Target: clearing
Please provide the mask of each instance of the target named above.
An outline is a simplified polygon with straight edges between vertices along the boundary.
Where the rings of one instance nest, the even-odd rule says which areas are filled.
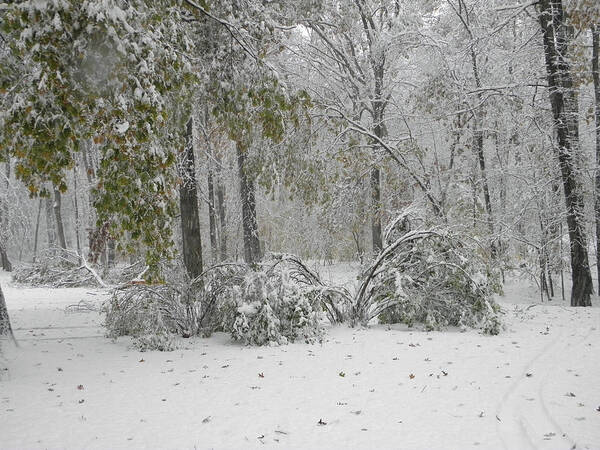
[[[114,342],[104,337],[99,313],[94,310],[106,297],[106,291],[90,289],[47,289],[12,286],[7,273],[0,274],[19,348],[5,345],[0,378],[0,445],[1,449],[70,448],[102,449],[135,448],[187,449],[202,448],[334,448],[483,449],[600,449],[600,307],[572,309],[560,301],[540,304],[536,293],[522,282],[508,285],[506,296],[499,299],[505,311],[506,331],[498,336],[484,336],[475,331],[425,332],[403,326],[365,328],[330,327],[322,344],[251,348],[232,342],[226,334],[215,334],[211,338],[182,340],[182,348],[170,353],[131,351],[128,338]]]

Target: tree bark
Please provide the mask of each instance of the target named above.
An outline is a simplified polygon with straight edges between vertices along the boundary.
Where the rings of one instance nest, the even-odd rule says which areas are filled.
[[[374,255],[380,253],[383,247],[382,242],[381,210],[381,195],[380,172],[379,168],[371,168],[370,178],[370,182],[372,206],[371,235],[372,233],[372,248]]]
[[[6,242],[3,241],[8,236],[3,236],[1,230],[0,233],[0,257],[1,263],[3,270],[8,272],[12,271],[12,265],[7,254]],[[7,230],[9,227],[9,216],[8,197],[6,202],[0,201],[0,231],[1,229]],[[8,196],[9,188],[10,170],[10,161],[6,161],[6,191]]]
[[[240,194],[242,206],[242,219],[244,250],[244,259],[247,264],[253,264],[260,261],[262,257],[260,247],[260,243],[258,235],[258,228],[256,210],[255,191],[254,180],[250,177],[246,162],[246,150],[241,143],[236,143],[238,166],[240,181]]]
[[[208,185],[208,198],[209,220],[209,229],[211,248],[211,253],[213,264],[217,262],[219,258],[218,249],[216,224],[217,224],[215,208],[215,198],[214,181],[212,169],[209,168],[208,173],[207,179]]]
[[[54,225],[53,208],[52,200],[48,196],[45,200],[45,209],[46,223],[48,242],[48,247],[53,248],[56,242],[56,238]]]
[[[596,168],[595,181],[595,211],[596,233],[596,260],[598,280],[598,293],[600,296],[600,71],[599,64],[600,42],[600,24],[596,24],[592,29],[592,67],[595,103],[595,123],[596,127],[595,132]]]
[[[80,234],[80,216],[79,212],[78,191],[78,181],[77,166],[73,170],[73,177],[74,189],[73,196],[74,202],[75,224],[75,236],[77,253],[81,262],[83,256],[81,245]]]
[[[558,145],[558,156],[565,198],[570,245],[572,280],[571,306],[591,306],[592,281],[588,258],[586,237],[583,217],[584,199],[577,177],[578,170],[576,156],[579,151],[579,141],[577,121],[577,103],[569,63],[567,59],[567,40],[562,0],[539,0],[540,9],[539,20],[542,29],[549,93]]]
[[[5,299],[2,289],[0,284],[0,338],[5,336],[10,338],[15,341],[14,335],[12,329],[9,317]]]
[[[0,244],[0,257],[2,265],[3,270],[7,272],[11,272],[12,270],[12,264],[9,259],[5,248],[3,244],[1,242]]]
[[[224,262],[227,258],[227,246],[226,223],[225,196],[225,188],[221,180],[217,178],[216,194],[217,200],[217,204],[219,220],[219,227],[220,260]]]
[[[67,248],[61,209],[62,200],[62,196],[59,190],[56,187],[54,190],[54,203],[53,205],[57,234],[59,246],[63,249]]]
[[[36,219],[35,233],[34,238],[33,259],[32,258],[33,263],[35,263],[37,258],[38,247],[39,235],[39,230],[41,214],[41,213],[43,202],[42,198],[39,201],[38,211]]]
[[[192,132],[193,122],[191,116],[186,125],[185,138],[185,144],[182,156],[182,163],[180,169],[180,173],[182,180],[179,191],[180,195],[180,203],[182,234],[182,245],[184,264],[188,274],[192,279],[197,278],[203,272],[202,251],[202,246],[200,230],[198,200],[196,180],[195,159],[194,153]]]

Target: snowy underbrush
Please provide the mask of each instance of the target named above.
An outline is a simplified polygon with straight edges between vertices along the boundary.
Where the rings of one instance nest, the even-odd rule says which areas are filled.
[[[24,285],[38,287],[50,287],[54,288],[67,287],[97,287],[101,285],[97,276],[91,267],[80,260],[76,254],[67,250],[57,248],[47,250],[37,257],[37,262],[21,265],[14,270],[12,277],[14,282]]]
[[[323,334],[322,322],[326,315],[332,323],[344,321],[348,305],[342,302],[348,297],[347,292],[328,287],[298,259],[288,255],[278,255],[257,266],[230,263],[213,266],[192,282],[174,274],[168,277],[169,282],[161,285],[138,284],[115,290],[111,298],[104,308],[108,335],[114,338],[127,335],[134,337],[134,345],[141,350],[153,349],[170,350],[176,346],[176,336],[188,337],[196,335],[207,335],[214,331],[224,331],[230,333],[233,339],[251,345],[276,345],[299,341],[312,343],[320,340]]]
[[[450,326],[477,328],[488,334],[497,334],[501,331],[500,308],[491,297],[501,289],[498,277],[486,263],[485,252],[480,246],[448,228],[426,228],[422,219],[412,210],[408,210],[394,221],[386,232],[386,248],[362,275],[362,282],[355,297],[352,318],[353,322],[366,323],[375,318],[381,323],[423,324],[426,330],[440,329]]]

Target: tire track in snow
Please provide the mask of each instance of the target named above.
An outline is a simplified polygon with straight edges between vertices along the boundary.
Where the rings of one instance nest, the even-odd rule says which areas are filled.
[[[519,376],[506,392],[497,407],[496,414],[499,420],[497,424],[497,431],[505,450],[520,449],[558,449],[563,450],[572,448],[576,444],[563,430],[551,414],[544,400],[543,389],[547,381],[549,373],[542,374],[542,369],[536,370],[537,363],[549,355],[554,355],[557,348],[562,347],[559,343],[567,344],[570,339],[564,340],[567,332],[563,331],[540,351],[527,363]],[[533,376],[527,377],[528,373],[532,372]]]

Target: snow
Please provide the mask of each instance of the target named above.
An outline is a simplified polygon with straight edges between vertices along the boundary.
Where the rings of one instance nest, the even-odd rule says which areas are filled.
[[[502,301],[508,330],[498,336],[484,336],[474,331],[424,332],[402,326],[361,328],[330,327],[322,345],[292,344],[280,347],[252,348],[233,343],[226,334],[216,334],[209,338],[182,340],[182,348],[170,353],[140,352],[129,349],[127,338],[114,342],[103,337],[100,315],[87,306],[100,304],[107,291],[90,289],[33,289],[10,285],[8,274],[0,273],[1,282],[20,347],[3,346],[6,369],[0,376],[0,432],[2,449],[69,448],[111,449],[128,448],[278,448],[537,449],[600,449],[600,384],[597,377],[600,372],[600,308],[572,309],[560,301],[540,304],[536,292],[521,282],[510,284]],[[333,266],[328,274],[352,282],[351,269]]]

